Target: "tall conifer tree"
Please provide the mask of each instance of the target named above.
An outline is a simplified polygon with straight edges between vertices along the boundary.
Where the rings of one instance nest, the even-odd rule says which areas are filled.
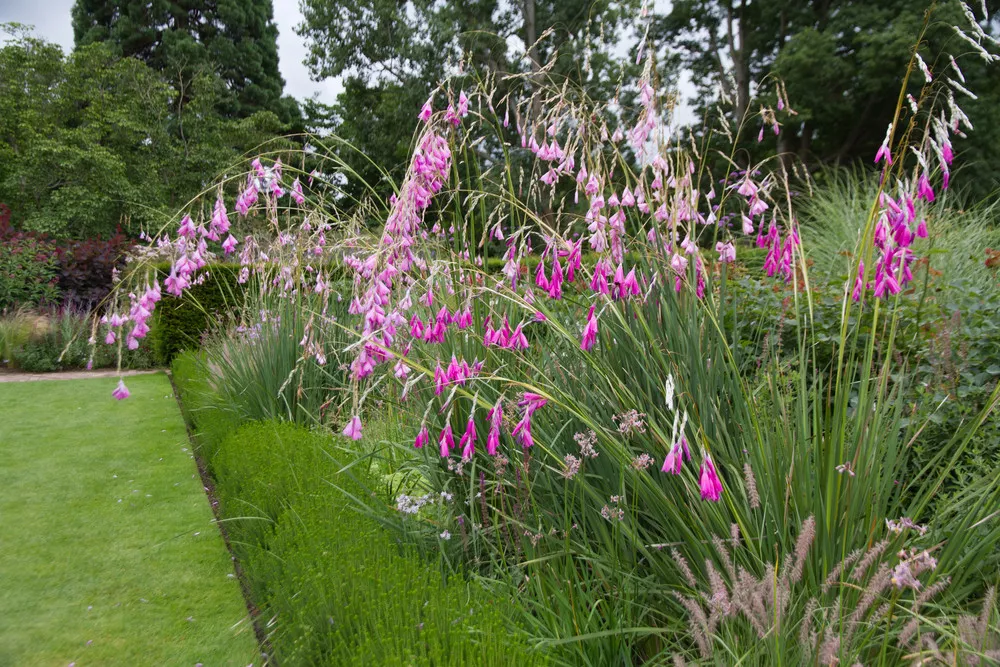
[[[220,112],[231,117],[245,117],[261,110],[273,110],[286,122],[290,120],[288,102],[281,99],[284,83],[278,69],[277,28],[273,21],[272,0],[77,0],[72,12],[76,46],[105,41],[120,55],[138,57],[162,73],[182,97],[196,74],[211,71],[219,76],[230,93],[221,103]]]

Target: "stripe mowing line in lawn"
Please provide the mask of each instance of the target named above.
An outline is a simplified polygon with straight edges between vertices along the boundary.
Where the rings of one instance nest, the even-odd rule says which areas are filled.
[[[0,633],[0,666],[43,665],[245,665],[260,662],[260,654],[230,559],[201,486],[185,428],[168,377],[158,373],[129,379],[130,398],[119,403],[111,398],[114,379],[7,384],[0,387]]]

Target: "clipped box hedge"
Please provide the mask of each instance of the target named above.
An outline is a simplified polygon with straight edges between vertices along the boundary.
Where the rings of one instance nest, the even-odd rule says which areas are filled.
[[[532,667],[550,664],[546,653],[532,650],[516,625],[520,614],[516,601],[457,575],[445,576],[436,562],[386,529],[377,518],[359,510],[358,499],[371,503],[392,501],[373,497],[372,490],[382,486],[361,466],[350,466],[350,456],[330,433],[276,421],[240,423],[232,411],[219,408],[198,358],[187,352],[173,362],[173,376],[181,394],[185,419],[196,434],[196,450],[204,459],[213,478],[222,521],[245,578],[244,582],[266,628],[274,661],[284,667],[318,665],[400,667],[507,667]]]

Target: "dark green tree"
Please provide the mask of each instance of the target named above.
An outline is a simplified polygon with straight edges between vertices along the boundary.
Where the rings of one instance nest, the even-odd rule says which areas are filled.
[[[28,38],[0,47],[0,200],[9,204],[15,226],[57,235],[89,236],[110,233],[117,225],[131,219],[138,223],[148,223],[164,199],[165,189],[157,177],[159,166],[168,158],[169,146],[165,132],[170,90],[151,69],[135,59],[118,60],[100,45],[81,48],[67,61],[58,46]]]
[[[455,0],[448,2],[377,0],[303,0],[304,22],[296,29],[307,41],[310,49],[307,63],[314,78],[345,76],[345,90],[331,108],[312,105],[306,110],[311,127],[326,126],[383,166],[403,168],[417,120],[416,113],[432,91],[449,74],[454,74],[462,66],[465,72],[494,73],[499,79],[508,74],[529,74],[552,62],[545,75],[556,86],[568,80],[574,89],[600,100],[611,98],[624,63],[611,56],[611,47],[619,40],[622,19],[637,3],[611,3],[606,0],[539,1],[533,0],[512,4],[489,0]],[[511,40],[535,46],[525,59],[507,47]],[[354,160],[346,153],[344,157],[363,175],[376,175],[364,159]],[[528,78],[521,93],[528,93],[533,80]]]
[[[288,123],[294,119],[296,110],[293,100],[281,98],[284,84],[278,70],[277,35],[271,0],[76,0],[72,13],[76,46],[81,46],[97,42],[107,42],[115,54],[139,58],[158,71],[181,93],[199,73],[214,72],[225,82],[229,94],[220,99],[220,111],[230,117],[246,117],[259,110],[271,110]]]
[[[703,114],[724,98],[733,127],[745,123],[741,148],[748,162],[776,147],[785,157],[792,156],[812,168],[827,164],[870,163],[896,107],[901,82],[930,3],[899,0],[864,2],[857,0],[754,0],[675,0],[668,14],[658,17],[651,34],[662,52],[672,54],[690,71],[697,91],[696,108]],[[954,53],[980,100],[960,99],[977,128],[976,145],[956,146],[965,164],[982,161],[988,153],[1000,150],[1000,133],[979,133],[979,128],[994,128],[1000,96],[1000,71],[985,66],[976,56],[960,57],[969,51],[951,27],[964,21],[959,0],[938,1],[919,53],[938,71],[950,64],[945,53]],[[782,80],[797,115],[778,114],[784,129],[778,139],[769,139],[757,148],[755,140],[761,122],[751,104],[752,93],[775,105],[775,85]],[[975,178],[977,195],[996,187],[998,173],[989,161],[984,161]],[[911,79],[911,94],[918,96],[924,78],[919,73]],[[1000,5],[992,0],[986,3],[991,15]],[[996,31],[996,23],[983,23],[984,28]]]
[[[58,46],[30,36],[26,30],[0,25],[0,32],[14,33],[0,48],[0,201],[10,206],[12,224],[17,228],[76,238],[110,234],[120,225],[135,236],[141,228],[158,229],[175,211],[225,173],[245,168],[242,155],[281,133],[284,126],[274,114],[266,110],[241,119],[228,119],[215,112],[220,97],[227,92],[218,77],[202,74],[190,81],[189,102],[179,108],[172,104],[173,91],[155,70],[136,58],[119,58],[104,44],[91,44],[65,57]]]

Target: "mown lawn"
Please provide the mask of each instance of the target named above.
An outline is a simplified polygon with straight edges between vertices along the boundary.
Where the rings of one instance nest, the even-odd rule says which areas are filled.
[[[101,379],[0,384],[0,650],[0,665],[217,665],[260,664],[254,636],[232,565],[206,499],[168,377],[158,374],[127,378],[132,397],[119,403],[110,396],[117,380]]]

